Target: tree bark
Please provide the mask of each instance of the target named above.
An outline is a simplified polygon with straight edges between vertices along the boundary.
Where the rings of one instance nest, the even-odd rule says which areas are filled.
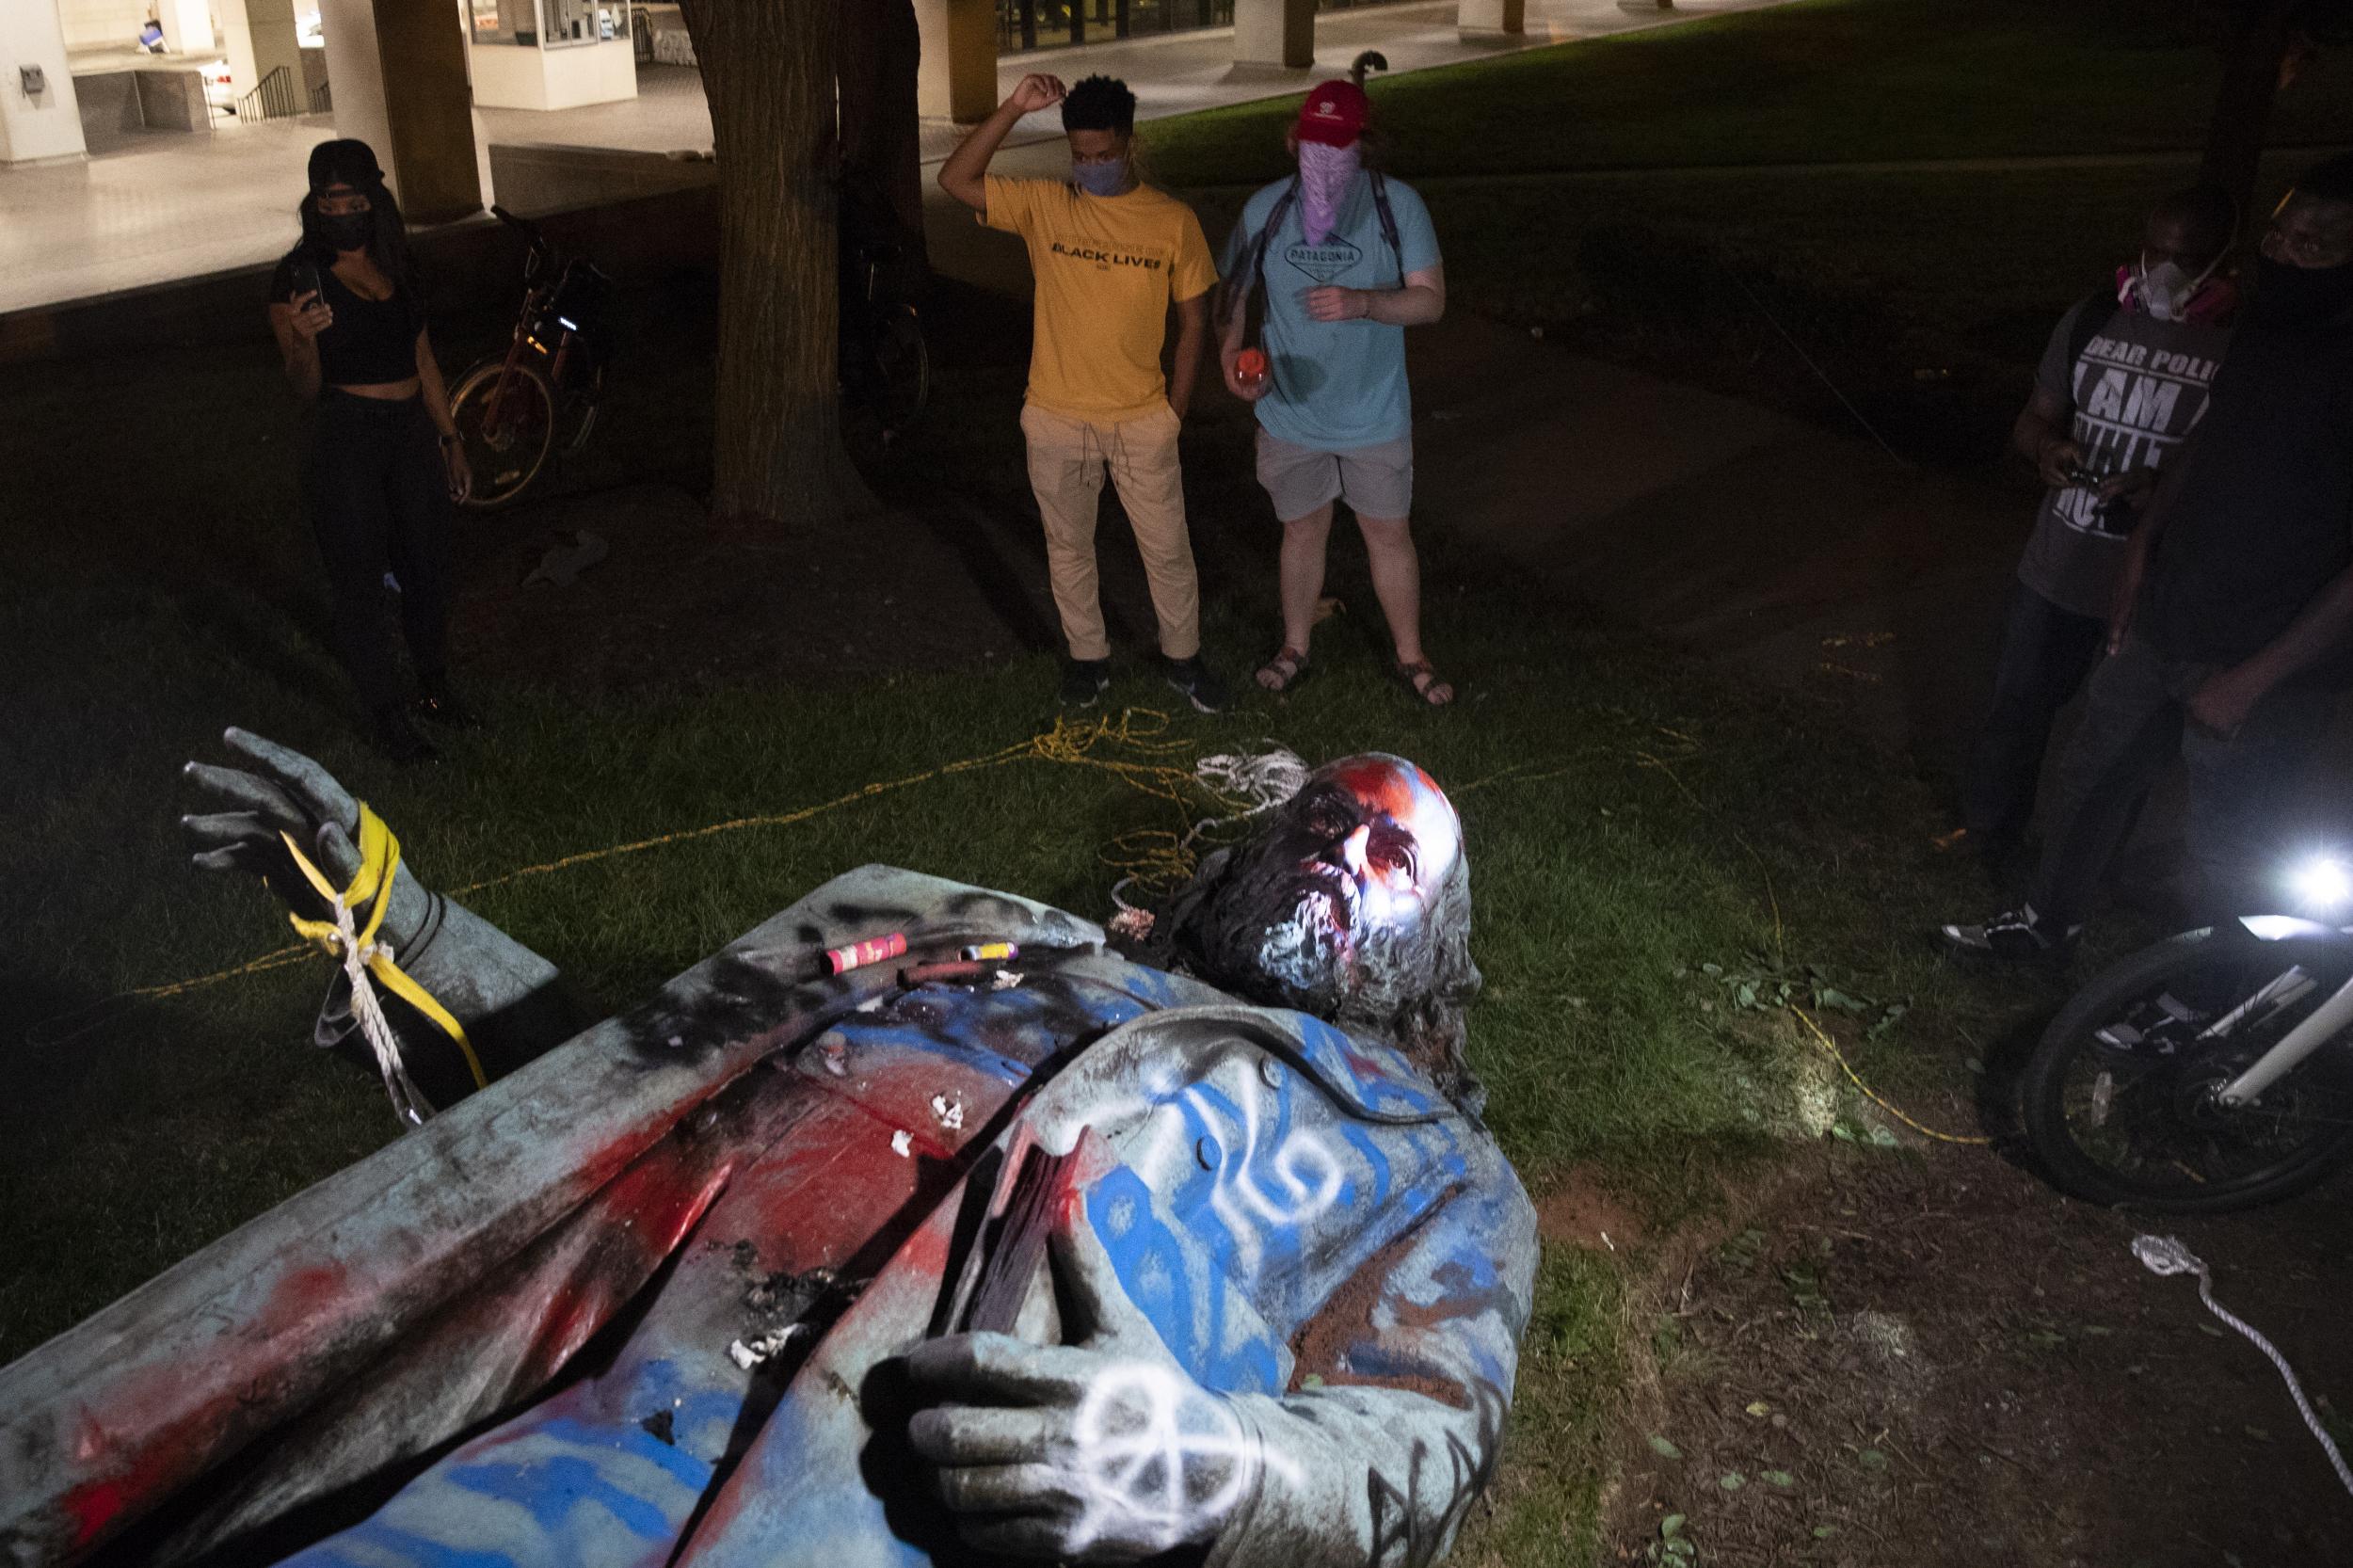
[[[2253,199],[2267,126],[2303,0],[2244,0],[2234,9],[2225,47],[2223,73],[2210,121],[2200,177],[2228,191],[2246,216]],[[2249,232],[2249,220],[2242,216],[2242,233]]]
[[[845,467],[839,436],[836,347],[838,324],[834,111],[838,11],[831,0],[680,0],[708,99],[712,124],[721,215],[721,340],[716,369],[713,518],[828,525],[840,516]]]

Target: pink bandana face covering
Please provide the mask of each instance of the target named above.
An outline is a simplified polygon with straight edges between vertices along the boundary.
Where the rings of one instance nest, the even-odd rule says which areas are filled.
[[[1309,246],[1322,246],[1337,227],[1338,214],[1361,165],[1358,146],[1336,147],[1303,140],[1299,146],[1301,218],[1305,239]]]

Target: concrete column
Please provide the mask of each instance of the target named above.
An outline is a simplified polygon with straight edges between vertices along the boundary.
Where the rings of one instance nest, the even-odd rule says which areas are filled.
[[[1525,0],[1459,0],[1458,27],[1461,38],[1466,41],[1514,41],[1525,34]]]
[[[321,0],[322,25],[337,135],[363,139],[374,149],[406,216],[416,223],[450,221],[480,211],[484,202],[471,103],[465,37],[459,12],[450,0]]]
[[[1305,70],[1314,65],[1316,0],[1235,0],[1235,64],[1256,69]]]
[[[55,0],[34,0],[30,3],[0,4],[0,164],[80,155],[87,152],[59,15]],[[28,90],[25,71],[38,72],[39,87]]]
[[[914,0],[920,40],[917,112],[922,117],[949,119],[959,123],[975,123],[987,118],[997,105],[997,74],[998,61],[995,0]]]
[[[308,95],[294,0],[222,0],[222,30],[235,91],[241,96],[255,89],[270,72],[283,66],[289,72],[298,107],[307,108]]]
[[[215,40],[208,0],[156,0],[157,20],[163,30],[165,49],[173,54],[207,54],[213,50]]]

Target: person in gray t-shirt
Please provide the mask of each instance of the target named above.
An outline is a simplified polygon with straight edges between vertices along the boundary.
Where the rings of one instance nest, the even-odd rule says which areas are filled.
[[[2154,487],[2155,472],[2198,423],[2229,338],[2237,292],[2221,268],[2236,221],[2229,197],[2203,187],[2170,195],[2149,215],[2139,257],[2118,272],[2117,288],[2083,299],[2059,321],[2042,358],[2031,399],[2015,423],[2011,445],[2036,466],[2047,488],[2020,566],[1998,656],[1993,701],[1963,781],[1964,837],[1989,863],[1999,865],[2017,847],[2031,815],[2052,720],[2080,686],[2097,656],[2129,534]]]

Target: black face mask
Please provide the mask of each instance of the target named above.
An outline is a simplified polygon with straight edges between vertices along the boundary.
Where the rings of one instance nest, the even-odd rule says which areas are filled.
[[[339,252],[357,250],[365,248],[373,237],[375,230],[375,215],[370,211],[342,215],[318,215],[316,222],[318,235],[323,242]]]
[[[2325,268],[2304,268],[2260,256],[2256,261],[2255,288],[2249,306],[2250,319],[2265,326],[2295,326],[2323,322],[2353,309],[2353,262]]]

